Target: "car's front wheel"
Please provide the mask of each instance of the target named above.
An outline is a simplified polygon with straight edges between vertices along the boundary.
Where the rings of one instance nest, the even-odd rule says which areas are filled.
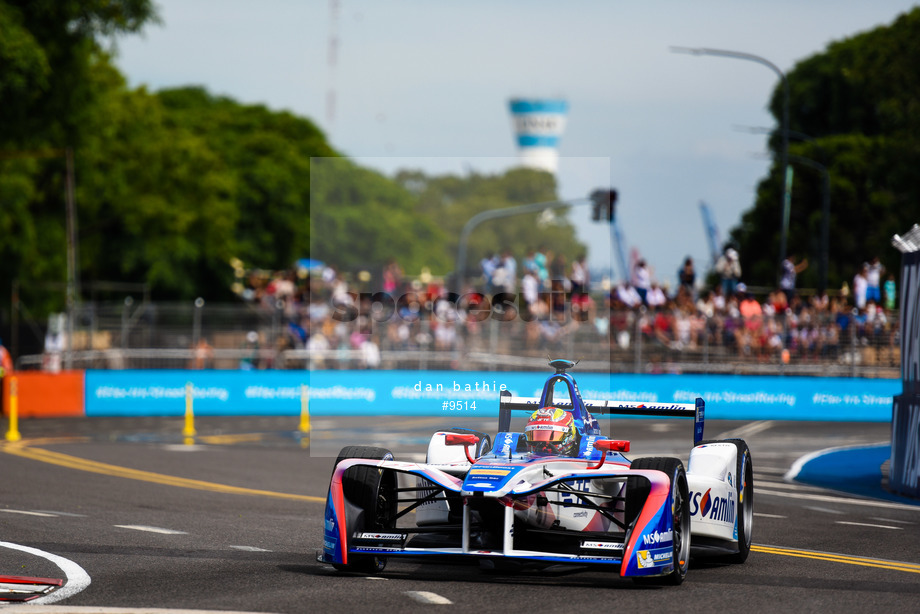
[[[686,577],[689,568],[690,552],[690,520],[689,489],[685,469],[680,459],[662,457],[638,458],[631,463],[631,469],[657,470],[667,474],[670,479],[670,491],[672,526],[672,553],[673,567],[671,572],[664,576],[642,577],[633,578],[637,584],[661,584],[680,585]]]
[[[394,472],[386,472],[376,467],[356,466],[348,469],[343,473],[342,482],[343,494],[346,499],[360,509],[359,529],[367,531],[378,531],[392,527],[397,513],[397,481]],[[386,558],[377,556],[348,554],[348,564],[333,564],[337,570],[367,573],[376,573],[382,571],[386,564]],[[336,460],[336,465],[346,459],[358,458],[380,460],[394,460],[392,452],[383,448],[364,446],[347,446],[341,450]]]

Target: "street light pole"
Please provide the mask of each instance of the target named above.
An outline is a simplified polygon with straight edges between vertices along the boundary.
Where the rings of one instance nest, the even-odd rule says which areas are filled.
[[[473,229],[483,222],[496,219],[530,213],[541,212],[548,209],[577,206],[591,203],[590,199],[583,198],[564,201],[552,201],[539,203],[520,205],[499,209],[482,211],[468,220],[461,231],[458,247],[454,285],[457,295],[462,294],[466,265],[467,245],[468,239]]]
[[[708,55],[752,61],[766,66],[772,70],[780,77],[783,87],[782,135],[781,156],[781,178],[783,182],[783,188],[781,192],[781,210],[780,249],[777,271],[777,281],[781,273],[782,263],[786,257],[789,213],[791,202],[791,176],[788,171],[789,106],[789,89],[786,75],[774,64],[763,57],[748,53],[717,49],[703,48],[671,47],[671,52],[695,55]]]

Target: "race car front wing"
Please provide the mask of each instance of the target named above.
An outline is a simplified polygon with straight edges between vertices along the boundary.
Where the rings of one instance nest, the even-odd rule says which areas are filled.
[[[372,557],[414,557],[504,559],[539,565],[564,564],[599,566],[629,577],[667,575],[674,567],[671,529],[673,525],[670,477],[660,471],[636,470],[614,465],[596,469],[573,462],[573,469],[531,482],[524,480],[497,492],[464,490],[464,480],[424,464],[362,459],[342,460],[334,471],[326,503],[323,552],[317,559],[348,570],[352,559]],[[561,503],[552,504],[597,510],[611,520],[608,531],[572,531],[559,526],[534,527],[515,518],[515,509],[525,500],[544,497],[543,506],[548,504],[543,493],[561,490],[571,494]],[[407,484],[414,479],[417,485],[395,487],[398,504],[386,518],[370,518],[379,512],[346,497],[342,478],[351,467],[375,467],[381,476],[389,471],[404,477],[396,483]],[[451,508],[451,521],[437,525],[418,526],[411,521],[415,509],[433,501],[447,501]],[[587,481],[607,480],[624,482],[627,490],[624,498],[577,492],[570,484]],[[625,498],[626,516],[619,521],[610,511]]]

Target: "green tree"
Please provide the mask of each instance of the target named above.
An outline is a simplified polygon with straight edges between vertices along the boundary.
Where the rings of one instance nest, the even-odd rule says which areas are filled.
[[[138,32],[145,24],[158,20],[151,0],[0,0],[0,58],[3,68],[0,72],[0,133],[4,149],[14,144],[22,148],[49,144],[54,147],[79,146],[82,120],[92,107],[95,92],[90,75],[95,57],[102,49],[100,41],[108,37]]]
[[[816,287],[819,283],[822,175],[796,162],[794,156],[805,157],[824,165],[829,170],[831,207],[828,286],[833,289],[851,281],[859,265],[877,255],[889,270],[898,270],[901,255],[889,244],[893,234],[904,232],[920,220],[920,186],[914,176],[920,161],[920,76],[915,69],[920,62],[920,7],[898,17],[894,23],[829,45],[826,51],[798,63],[787,76],[790,87],[790,148],[794,177],[787,252],[809,257],[810,267],[800,275],[799,287]],[[730,234],[741,250],[746,281],[758,285],[773,285],[776,280],[780,233],[780,169],[775,166],[760,184],[755,205]],[[775,117],[781,118],[783,93],[780,87],[774,93],[770,108]],[[781,136],[776,132],[771,139],[771,147],[778,152]],[[810,140],[797,139],[797,132],[810,136]]]
[[[391,259],[396,261],[408,275],[418,275],[425,266],[437,274],[448,272],[452,262],[444,249],[447,239],[441,228],[417,206],[417,200],[407,189],[377,172],[358,166],[345,158],[328,158],[312,161],[312,196],[310,220],[312,229],[311,255],[343,270],[367,270],[375,272]]]
[[[446,237],[442,248],[452,271],[455,263],[459,239],[464,225],[475,215],[487,210],[502,209],[520,205],[554,201],[558,199],[554,175],[546,172],[523,168],[517,168],[495,175],[472,173],[464,177],[453,175],[429,177],[419,170],[405,170],[398,173],[394,179],[418,198],[418,212],[435,221]],[[525,256],[528,250],[542,246],[555,253],[564,255],[569,263],[586,248],[577,241],[575,228],[566,216],[567,209],[556,209],[551,215],[539,214],[528,214],[488,221],[476,228],[470,237],[467,252],[466,275],[477,275],[479,260],[488,254],[508,250],[519,260]]]
[[[10,280],[16,276],[24,280],[24,299],[35,298],[29,303],[39,313],[63,307],[63,292],[42,302],[36,287],[38,283],[64,282],[66,273],[64,186],[65,173],[63,152],[67,147],[78,151],[86,134],[86,126],[97,102],[93,70],[108,59],[97,39],[140,31],[144,24],[157,19],[150,0],[0,0],[0,227],[6,239],[0,243],[0,258],[4,263],[4,274],[0,280],[0,304],[9,305]]]
[[[230,269],[227,263],[236,251],[235,235],[239,214],[234,198],[236,183],[234,174],[203,138],[173,120],[159,97],[142,90],[128,91],[120,74],[109,66],[96,70],[97,88],[102,93],[80,156],[78,199],[81,218],[80,227],[82,275],[85,280],[146,281],[159,298],[191,298],[200,294],[213,298],[229,296]]]
[[[228,98],[211,96],[200,87],[161,91],[158,95],[166,109],[170,123],[191,132],[216,155],[233,178],[234,189],[233,198],[238,213],[235,255],[246,263],[266,268],[284,269],[310,252],[310,221],[311,158],[333,158],[339,155],[327,142],[324,135],[313,122],[286,112],[274,112],[261,105],[241,105]]]

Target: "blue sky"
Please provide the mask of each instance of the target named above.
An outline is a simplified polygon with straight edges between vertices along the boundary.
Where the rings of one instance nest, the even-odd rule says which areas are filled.
[[[563,97],[569,102],[568,124],[561,140],[558,179],[562,198],[579,198],[609,183],[620,191],[618,214],[627,249],[635,248],[648,260],[660,282],[674,284],[678,266],[689,254],[704,271],[710,259],[698,203],[707,202],[724,237],[753,203],[755,187],[769,169],[765,138],[744,128],[776,126],[765,108],[778,76],[755,62],[672,53],[671,46],[724,48],[762,56],[786,72],[831,43],[890,22],[919,3],[901,0],[749,0],[720,0],[627,2],[596,0],[554,1],[464,0],[155,0],[164,23],[118,42],[118,64],[132,85],[156,89],[194,84],[245,103],[260,103],[313,119],[326,132],[335,148],[387,173],[408,165],[431,172],[499,172],[517,163],[508,103],[510,97]],[[585,206],[570,215],[589,245],[592,268],[609,269],[610,243],[608,228],[591,222]],[[337,40],[335,62],[329,61],[331,40]],[[328,106],[330,91],[335,93],[335,107]]]

